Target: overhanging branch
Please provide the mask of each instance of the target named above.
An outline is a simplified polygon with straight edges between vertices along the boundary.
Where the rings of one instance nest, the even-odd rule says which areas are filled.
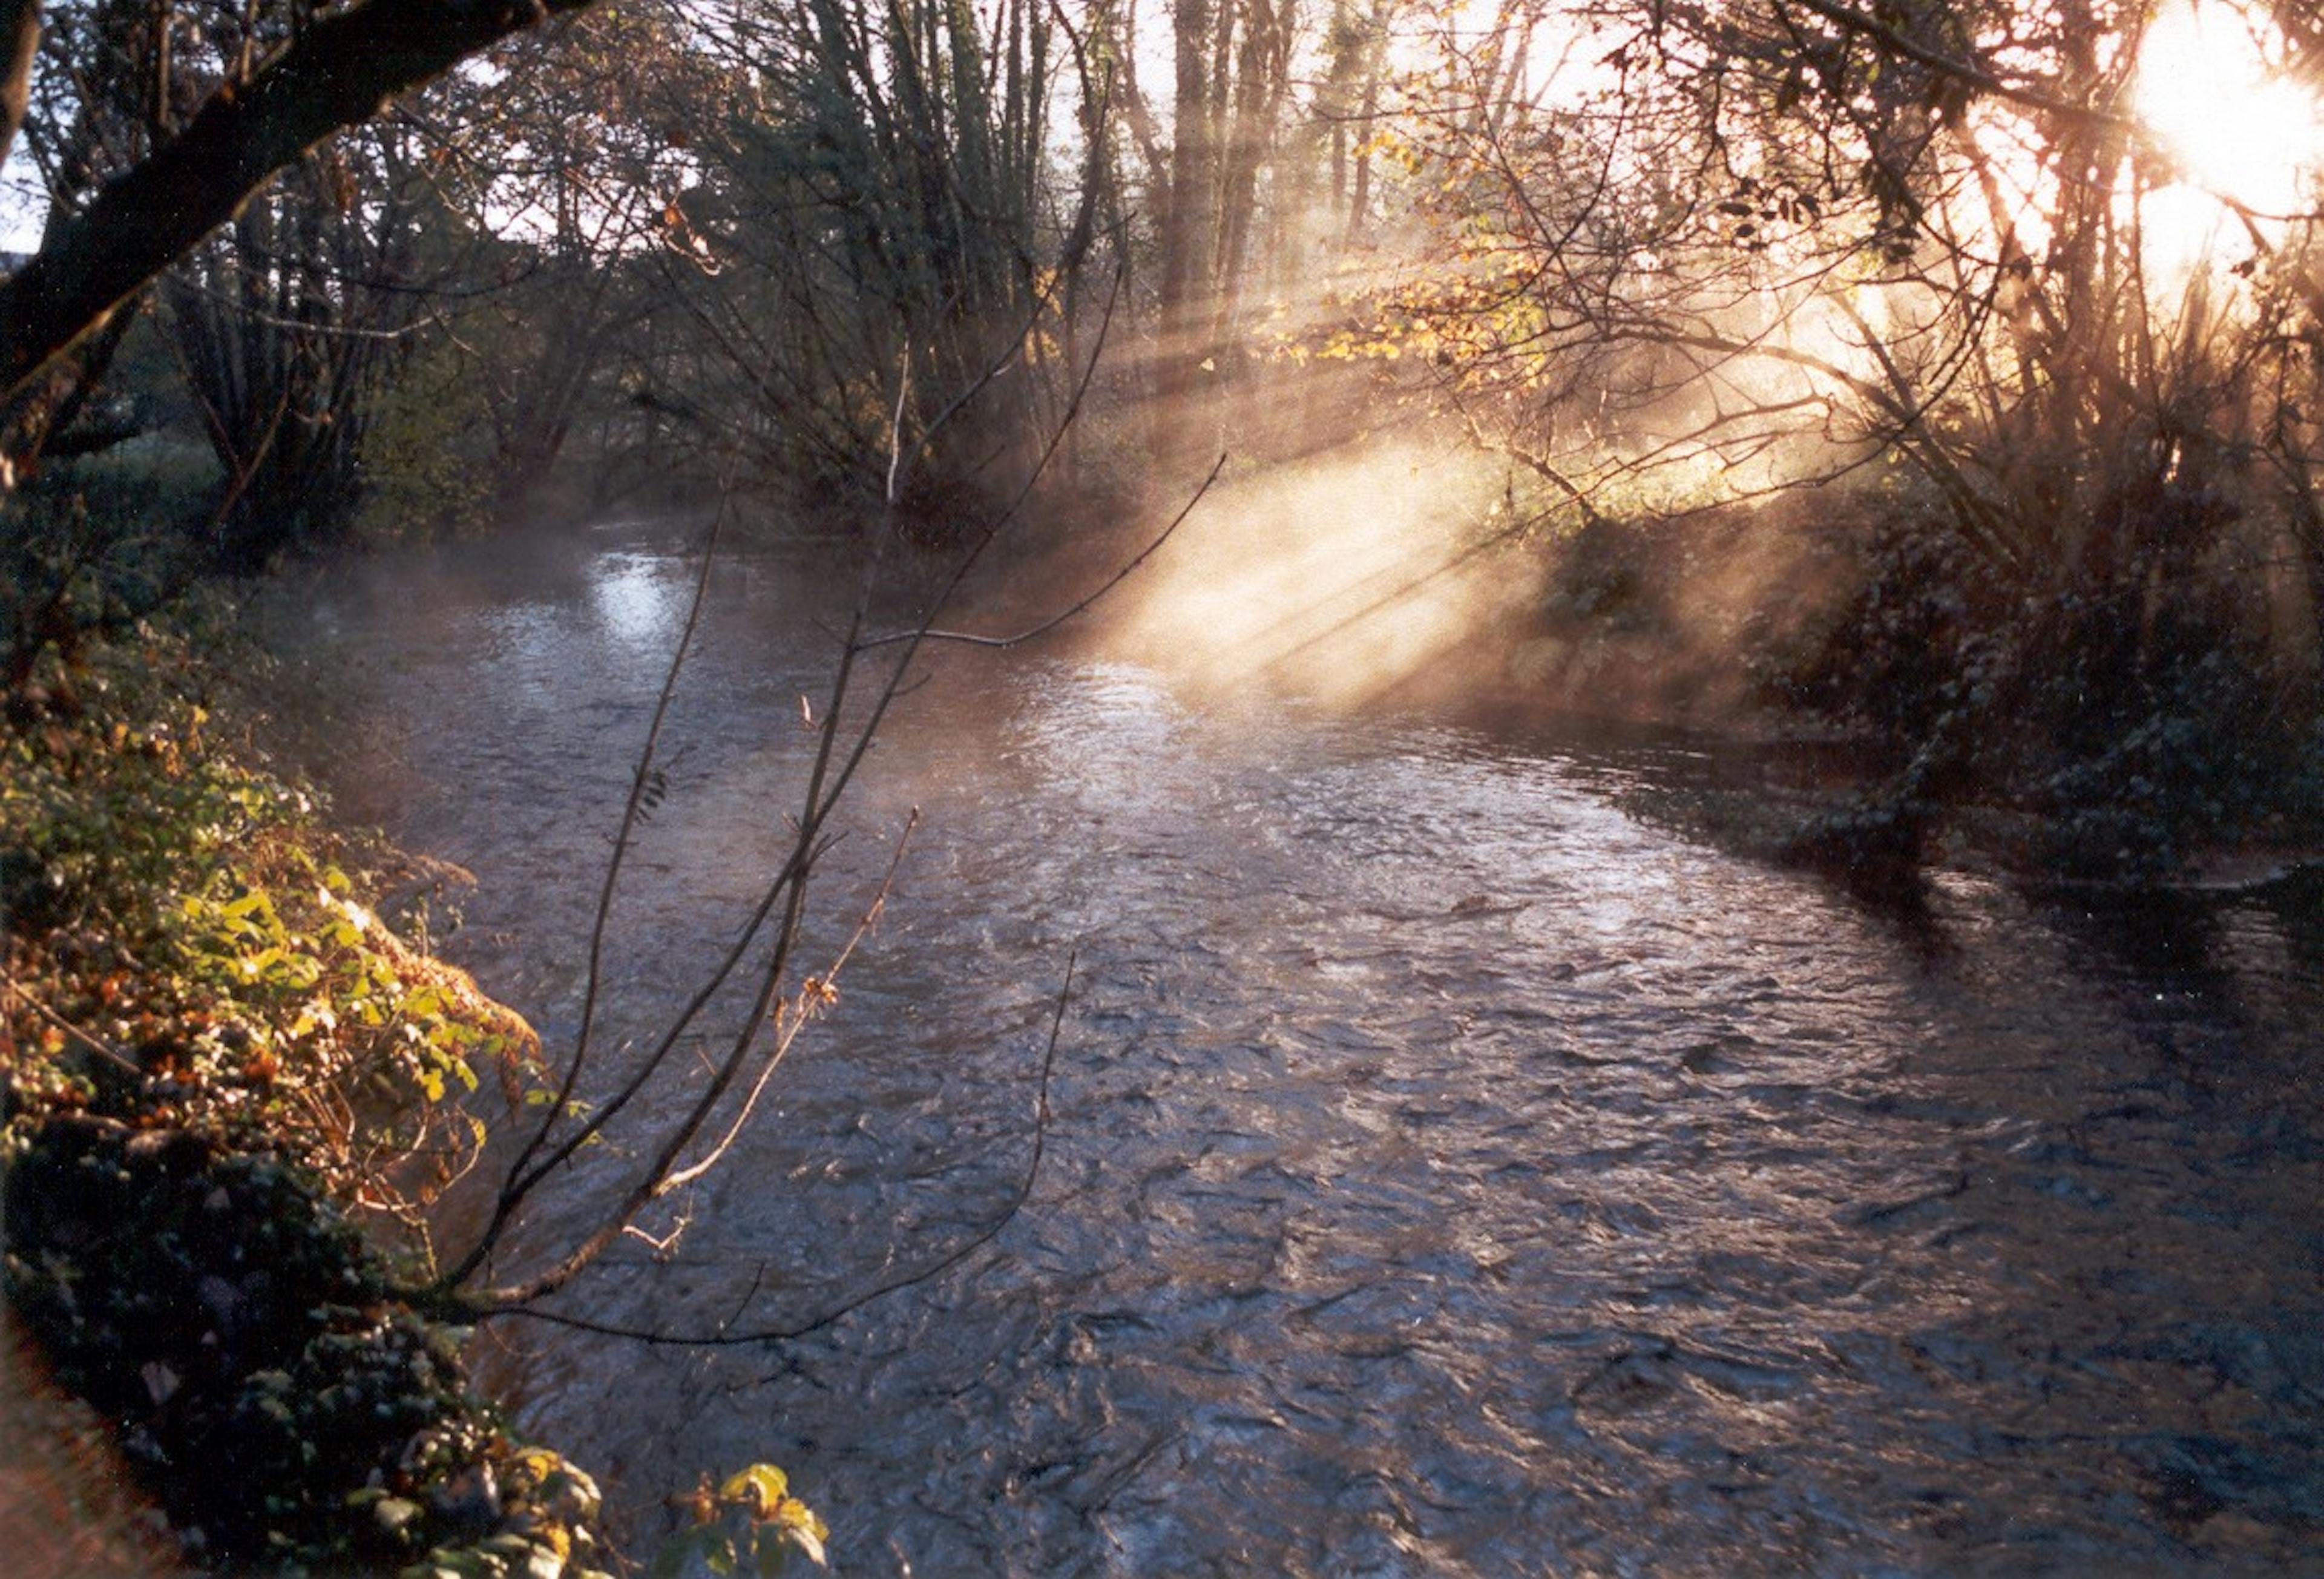
[[[82,212],[53,220],[36,255],[0,284],[0,399],[11,398],[48,362],[100,324],[153,277],[236,212],[271,176],[330,134],[374,115],[386,100],[554,14],[578,12],[593,0],[369,0],[313,23],[242,85],[222,88],[209,98],[179,137],[111,180]],[[29,0],[0,0],[0,28],[20,22]]]

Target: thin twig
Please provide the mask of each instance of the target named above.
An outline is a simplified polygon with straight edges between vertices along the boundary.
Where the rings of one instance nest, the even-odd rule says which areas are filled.
[[[447,1279],[447,1286],[456,1285],[487,1260],[516,1208],[540,1175],[526,1172],[567,1109],[586,1060],[601,994],[604,945],[622,869],[642,815],[659,740],[700,621],[717,544],[729,507],[724,489],[703,546],[700,565],[686,618],[653,708],[600,890],[590,934],[580,1020],[572,1054],[554,1100],[505,1173],[492,1217],[478,1240]]]
[[[782,1024],[783,1011],[779,1004],[776,1016],[779,1026],[774,1046],[724,1135],[696,1162],[671,1172],[656,1191],[659,1196],[689,1184],[716,1165],[728,1152],[747,1124],[770,1079],[784,1060],[797,1037],[818,1007],[813,994],[817,987],[830,992],[856,950],[883,912],[920,812],[915,808],[908,819],[882,881],[852,935],[822,976],[805,986],[786,1026]]]
[[[60,1016],[14,980],[12,974],[0,969],[0,985],[53,1028],[131,1074],[142,1076],[144,1072],[139,1065],[128,1057]]]
[[[1094,590],[1063,611],[1024,631],[1010,636],[993,636],[923,628],[865,638],[859,645],[866,650],[908,641],[945,642],[1005,650],[1041,637],[1089,609],[1155,555],[1168,541],[1217,480],[1229,457],[1222,452],[1194,494],[1163,531]]]
[[[715,1348],[793,1341],[827,1328],[881,1298],[942,1276],[994,1241],[1021,1212],[1034,1192],[1046,1153],[1046,1140],[1052,1120],[1049,1096],[1057,1049],[1078,956],[1078,950],[1072,951],[1053,1012],[1037,1088],[1033,1140],[1026,1171],[1006,1207],[988,1224],[936,1259],[908,1273],[877,1283],[807,1320],[737,1333],[727,1330],[749,1302],[749,1297],[714,1333],[677,1334],[600,1321],[524,1304],[484,1313],[484,1317],[519,1316],[576,1330],[659,1346]]]
[[[492,1288],[474,1297],[457,1294],[458,1287],[482,1260],[475,1251],[435,1292],[467,1310],[490,1311],[521,1307],[555,1293],[601,1253],[650,1200],[720,1104],[746,1061],[750,1048],[780,993],[804,919],[807,882],[823,847],[820,831],[868,746],[901,675],[894,673],[853,741],[835,780],[834,764],[840,755],[841,724],[860,657],[855,644],[868,619],[872,595],[893,532],[883,530],[859,583],[855,610],[835,670],[789,853],[765,890],[743,933],[613,1098],[511,1187],[514,1196],[494,1217],[494,1227],[503,1226],[517,1205],[552,1170],[610,1122],[652,1080],[687,1027],[723,986],[779,905],[768,960],[758,973],[756,992],[749,1010],[700,1094],[670,1126],[637,1179],[599,1224],[549,1268],[518,1285]]]
[[[613,1097],[520,1174],[512,1174],[483,1242],[427,1295],[473,1317],[528,1308],[554,1294],[604,1251],[661,1188],[742,1075],[760,1030],[777,1002],[798,944],[808,882],[826,843],[824,829],[861,767],[889,711],[903,690],[918,642],[909,639],[844,744],[842,723],[861,660],[874,588],[894,541],[893,517],[914,457],[962,407],[955,401],[907,448],[901,435],[902,391],[909,381],[900,374],[898,415],[890,429],[890,493],[830,686],[788,855],[766,886],[741,936]],[[549,1268],[518,1284],[461,1293],[532,1190],[605,1126],[654,1079],[680,1038],[722,989],[771,923],[771,945],[757,973],[754,998],[697,1097],[671,1123],[637,1177],[596,1226]],[[1024,486],[997,523],[964,554],[922,625],[927,631],[998,531],[1024,503],[1080,410],[1103,345],[1103,328],[1075,394]],[[1110,324],[1114,299],[1109,298],[1105,324]]]

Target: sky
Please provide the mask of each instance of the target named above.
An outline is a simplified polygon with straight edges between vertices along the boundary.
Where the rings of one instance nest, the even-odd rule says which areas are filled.
[[[39,199],[37,182],[28,159],[18,149],[0,169],[0,251],[28,253],[38,245],[45,203]]]

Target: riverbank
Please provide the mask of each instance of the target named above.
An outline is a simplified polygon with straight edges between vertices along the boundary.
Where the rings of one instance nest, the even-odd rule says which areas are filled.
[[[1670,516],[1590,521],[1550,560],[1533,625],[1505,646],[1511,685],[1576,704],[1797,745],[1808,756],[1843,750],[1858,780],[1796,830],[1782,854],[1851,877],[1915,882],[1924,866],[1960,853],[2024,880],[2121,889],[2237,886],[2310,863],[2324,842],[2324,716],[2319,711],[2313,623],[2236,603],[2208,579],[2193,592],[2161,577],[2098,595],[2058,574],[2003,581],[1963,548],[1957,526],[1908,494],[1831,489]]]
[[[24,655],[0,725],[0,894],[7,1296],[60,1381],[109,1420],[121,1457],[169,1518],[183,1560],[241,1571],[590,1574],[597,1553],[595,1487],[556,1453],[519,1441],[466,1384],[458,1353],[465,1334],[420,1307],[420,1242],[388,1233],[482,1141],[478,1120],[454,1098],[498,1073],[520,1076],[529,1032],[375,912],[365,851],[330,834],[309,795],[257,766],[208,706],[218,655],[182,632],[141,624],[108,639],[60,622],[64,636]],[[104,1517],[110,1532],[66,1530],[60,1574],[100,1547],[137,1566],[135,1520]],[[106,1477],[75,1458],[53,1479],[19,1482],[77,1515]]]
[[[102,1417],[58,1382],[43,1353],[20,1328],[5,1301],[0,1301],[0,1548],[8,1552],[14,1571],[33,1576],[78,1574],[167,1575],[183,1571],[165,1519],[135,1482],[134,1472]]]

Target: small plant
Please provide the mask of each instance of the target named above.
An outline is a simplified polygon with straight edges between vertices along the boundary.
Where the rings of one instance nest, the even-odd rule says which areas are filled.
[[[785,1573],[794,1555],[802,1555],[817,1566],[825,1565],[828,1527],[806,1503],[790,1495],[786,1473],[773,1465],[755,1463],[715,1487],[706,1473],[693,1493],[673,1500],[691,1516],[692,1525],[663,1546],[650,1569],[650,1579],[680,1579],[698,1566],[715,1575],[754,1574],[765,1579]]]

